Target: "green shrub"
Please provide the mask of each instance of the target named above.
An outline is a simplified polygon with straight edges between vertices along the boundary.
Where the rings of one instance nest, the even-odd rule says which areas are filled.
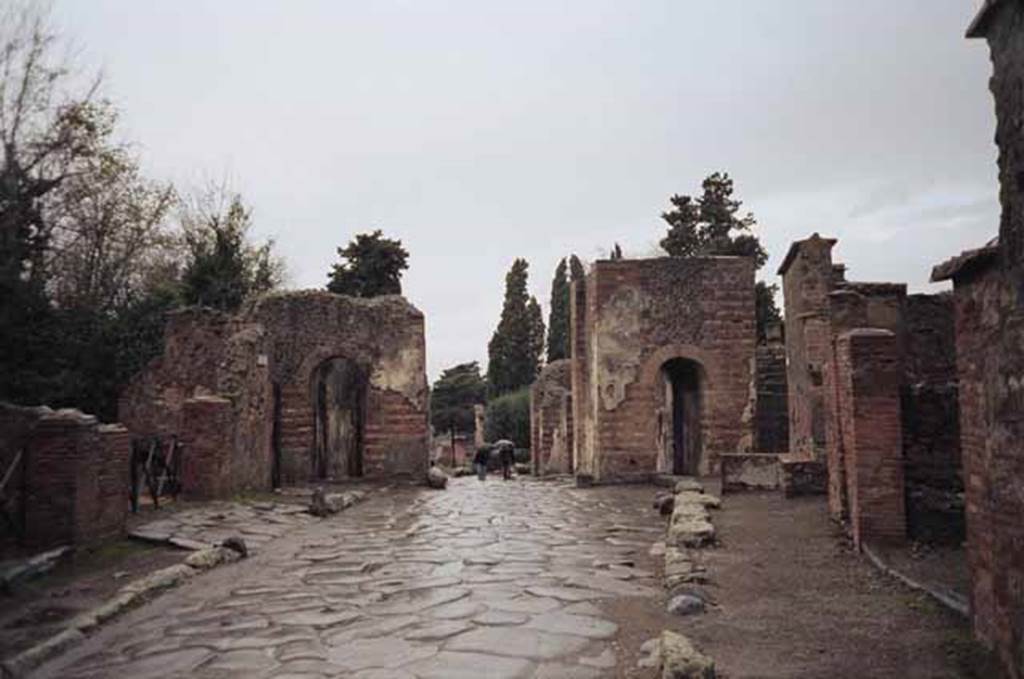
[[[502,439],[508,439],[514,442],[517,448],[530,448],[530,401],[529,388],[522,389],[503,395],[492,400],[487,405],[485,423],[485,434],[487,441],[492,442]]]

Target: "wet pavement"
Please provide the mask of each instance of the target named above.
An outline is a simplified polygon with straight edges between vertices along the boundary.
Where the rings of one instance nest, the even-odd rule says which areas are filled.
[[[638,607],[645,616],[657,615],[661,593],[653,571],[656,560],[650,549],[663,538],[664,523],[650,507],[652,487],[574,488],[569,482],[520,479],[506,482],[493,478],[482,484],[474,478],[453,479],[447,491],[412,488],[374,489],[363,503],[324,521],[298,526],[253,557],[196,579],[110,624],[79,647],[36,671],[38,677],[325,677],[389,678],[468,677],[616,677],[631,663],[643,638],[627,630]]]

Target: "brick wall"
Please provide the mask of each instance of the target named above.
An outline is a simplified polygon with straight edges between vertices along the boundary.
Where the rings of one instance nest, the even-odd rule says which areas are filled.
[[[785,345],[779,342],[761,344],[757,347],[755,357],[756,383],[755,436],[755,450],[759,452],[787,452],[789,448],[789,423]]]
[[[365,375],[364,418],[362,425],[362,468],[365,476],[425,474],[429,452],[423,315],[399,296],[360,300],[321,291],[298,291],[268,295],[248,303],[235,316],[204,309],[190,309],[172,314],[166,332],[165,351],[134,379],[120,398],[120,413],[133,435],[172,434],[185,435],[184,403],[197,397],[216,396],[230,400],[231,417],[227,423],[228,483],[209,486],[229,494],[239,490],[269,488],[274,481],[284,484],[308,481],[313,475],[313,457],[316,446],[315,376],[322,363],[339,357],[350,361]]]
[[[579,472],[607,481],[646,477],[667,469],[671,462],[659,447],[659,412],[664,420],[665,400],[663,368],[668,361],[679,358],[692,361],[699,367],[702,439],[699,472],[717,472],[719,454],[737,452],[743,439],[752,438],[752,422],[743,422],[752,391],[755,342],[753,276],[753,263],[745,258],[710,257],[683,259],[666,258],[596,262],[587,277],[584,299],[580,299],[579,287],[575,287],[572,317],[575,442]]]
[[[11,442],[17,440],[19,449],[24,451],[23,462],[7,491],[18,491],[11,507],[18,521],[24,518],[24,546],[33,549],[44,549],[58,545],[89,544],[121,534],[129,510],[128,493],[130,443],[127,430],[119,425],[100,425],[95,418],[75,410],[50,410],[46,408],[21,408],[0,404],[0,440]],[[16,543],[11,535],[0,546],[9,549]]]
[[[231,463],[235,420],[231,400],[216,396],[202,396],[185,401],[183,408],[182,461],[181,475],[183,496],[189,499],[215,499],[229,496],[235,487],[231,475]]]
[[[792,457],[823,461],[825,456],[824,396],[822,372],[830,340],[828,317],[828,295],[832,289],[836,273],[832,262],[831,251],[836,241],[813,234],[810,238],[793,243],[778,272],[783,279],[784,311],[787,325],[786,336],[788,405],[789,411],[789,451]]]
[[[837,345],[837,381],[842,407],[840,413],[842,435],[844,444],[847,493],[849,500],[850,525],[855,545],[859,546],[866,542],[902,541],[906,534],[902,454],[902,439],[899,390],[902,377],[902,369],[897,338],[894,333],[879,329],[855,329],[841,335]]]

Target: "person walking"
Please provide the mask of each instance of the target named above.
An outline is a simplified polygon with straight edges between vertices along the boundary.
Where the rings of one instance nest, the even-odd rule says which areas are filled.
[[[500,460],[502,468],[503,480],[510,480],[512,476],[512,468],[514,464],[514,443],[508,440],[503,439],[494,444],[499,451]]]
[[[485,445],[477,448],[477,450],[473,462],[479,481],[485,481],[487,472],[491,448]]]

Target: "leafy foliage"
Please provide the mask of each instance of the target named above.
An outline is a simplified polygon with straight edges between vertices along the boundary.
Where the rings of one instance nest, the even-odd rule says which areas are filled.
[[[384,237],[380,229],[371,233],[358,235],[344,248],[338,248],[338,253],[343,261],[333,266],[326,289],[333,293],[360,297],[374,297],[383,295],[402,294],[401,282],[402,272],[407,269],[409,253],[404,249],[400,240],[393,240]]]
[[[208,194],[199,198],[182,211],[188,255],[182,280],[183,299],[187,304],[207,306],[228,311],[236,309],[248,298],[270,291],[280,283],[282,266],[271,255],[273,243],[269,241],[259,246],[251,245],[246,238],[251,226],[251,213],[237,193],[229,197],[227,207],[219,207],[217,196]]]
[[[535,298],[530,297],[527,292],[528,264],[525,259],[516,259],[506,277],[505,298],[500,322],[489,343],[488,383],[492,394],[497,396],[531,384],[538,373],[544,346],[544,325],[540,307]]]
[[[782,323],[782,314],[776,303],[775,298],[778,291],[778,286],[774,284],[770,285],[763,281],[757,281],[755,288],[755,307],[757,335],[759,343],[765,341],[767,327],[772,324]]]
[[[171,185],[146,179],[129,147],[116,141],[117,110],[108,102],[95,99],[98,82],[79,92],[74,69],[57,55],[67,52],[51,28],[42,3],[0,0],[0,400],[78,408],[110,421],[116,417],[117,395],[127,381],[162,349],[165,312],[181,304],[183,290],[195,301],[207,301],[201,290],[242,288],[244,294],[273,285],[280,271],[267,246],[252,249],[243,240],[249,213],[240,207],[225,217],[241,236],[227,228],[219,241],[206,221],[183,218],[180,230],[171,227],[170,214],[181,201]],[[237,275],[236,253],[241,251],[246,285],[221,284],[218,271]],[[187,263],[188,282],[183,287],[182,270]],[[183,208],[184,218],[200,214]]]
[[[508,439],[512,441],[520,448],[530,448],[530,397],[528,388],[521,388],[491,400],[487,405],[485,424],[485,436],[488,441],[496,441],[502,439]]]
[[[484,403],[486,399],[486,384],[481,375],[478,363],[474,362],[460,364],[444,370],[432,388],[430,402],[430,419],[435,432],[451,431],[455,433],[472,433],[475,429],[475,420],[474,405]]]

